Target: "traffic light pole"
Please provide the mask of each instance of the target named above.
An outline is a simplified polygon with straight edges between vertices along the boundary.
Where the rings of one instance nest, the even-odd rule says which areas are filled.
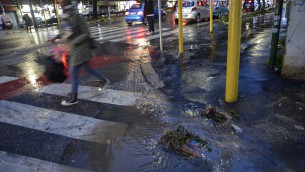
[[[274,16],[274,25],[272,31],[272,37],[270,53],[269,60],[269,67],[271,68],[276,67],[277,54],[277,50],[279,37],[280,28],[282,15],[283,1],[284,0],[279,0],[278,3],[276,13]]]

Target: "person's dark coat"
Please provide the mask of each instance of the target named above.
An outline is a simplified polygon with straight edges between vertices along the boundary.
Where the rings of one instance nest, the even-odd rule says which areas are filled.
[[[144,13],[145,15],[154,14],[154,7],[153,0],[145,0]]]
[[[27,14],[23,16],[23,20],[25,21],[26,26],[32,26],[32,20]]]
[[[66,14],[69,14],[69,17],[67,18],[67,22],[71,24],[72,29],[73,33],[67,40],[66,38],[66,43],[68,46],[69,50],[69,66],[74,66],[79,65],[91,59],[92,57],[92,53],[90,47],[92,44],[92,39],[91,39],[89,30],[87,24],[80,14],[76,11],[70,10],[72,11],[66,11]]]

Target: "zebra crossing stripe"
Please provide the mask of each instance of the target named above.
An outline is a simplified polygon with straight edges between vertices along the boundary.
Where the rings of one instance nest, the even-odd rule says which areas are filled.
[[[127,42],[135,45],[137,45],[142,42],[145,41],[147,41],[159,38],[160,36],[159,32],[158,34],[157,34],[150,36],[134,40],[131,42]],[[177,30],[173,30],[171,31],[162,33],[162,36],[166,36],[177,33],[179,32]],[[126,38],[120,38],[111,40],[113,42],[117,42],[126,40]]]
[[[122,38],[113,39],[110,41],[114,42],[117,42],[126,40],[126,37],[124,37]],[[169,32],[162,33],[163,36],[165,36],[178,32],[176,31],[169,31],[170,34],[164,34]],[[159,33],[157,33],[155,34],[153,39],[159,38]],[[146,38],[152,37],[150,36],[144,38],[138,39],[142,41],[139,42],[141,42],[144,40],[142,39],[147,40],[151,40]],[[163,28],[162,31],[166,31],[170,29],[171,28]],[[138,36],[136,35],[132,35],[133,36],[130,36],[134,38]],[[159,32],[158,28],[155,32]],[[137,44],[137,43],[132,42],[132,43]]]
[[[110,32],[115,31],[128,29],[126,27],[120,28],[100,28],[96,27],[94,28],[90,28],[90,32],[98,31],[102,31],[106,33],[106,32]]]
[[[152,95],[144,95],[140,93],[131,92],[115,90],[107,89],[102,91],[98,91],[98,88],[94,87],[84,86],[79,86],[78,89],[78,98],[80,99],[98,102],[103,103],[118,105],[127,106],[132,106],[136,105],[139,101],[146,98],[150,98],[154,99],[155,97]],[[56,95],[62,96],[66,96],[71,90],[71,85],[69,84],[52,84],[42,88],[39,92]]]
[[[96,40],[100,41],[110,39],[119,37],[123,37],[127,36],[131,34],[135,34],[143,32],[145,32],[145,29],[143,28],[139,28],[141,29],[131,31],[127,33],[125,32],[121,33],[120,31],[121,34],[113,34],[115,35],[107,36],[103,37],[103,35],[100,35],[99,39]]]
[[[115,31],[111,30],[105,31],[91,31],[91,35],[99,35],[103,36],[110,35],[114,35],[118,33],[122,33],[131,32],[129,31],[133,32],[141,30],[144,30],[140,28],[134,28],[130,29],[125,28]]]
[[[0,122],[19,126],[59,135],[71,138],[94,142],[99,143],[106,143],[110,141],[114,141],[125,133],[127,126],[126,124],[101,120],[69,113],[62,112],[38,107],[4,100],[0,100]]]
[[[9,153],[4,151],[0,151],[0,171],[5,172],[29,172],[40,171],[61,172],[90,172],[90,171],[72,167],[67,166],[59,164],[34,158],[23,156],[16,154]]]
[[[0,78],[0,84],[7,82],[14,81],[12,80],[16,80],[19,78],[14,77],[2,76]]]
[[[99,34],[95,33],[91,34],[93,37],[98,38],[97,41],[100,41],[110,39],[112,39],[108,41],[117,42],[119,41],[115,41],[118,39],[120,41],[125,40],[126,36],[137,37],[139,33],[145,33],[146,31],[146,29],[144,28],[131,28],[133,29],[126,30],[122,33],[122,31],[115,31],[117,32],[110,31],[110,33],[106,34],[103,33],[105,32],[100,32]],[[164,28],[161,30],[166,31],[170,29],[171,28]],[[160,31],[157,28],[156,32]],[[95,36],[99,36],[99,38],[97,37]],[[117,38],[117,39],[113,39],[113,38]],[[119,33],[120,33],[122,34],[118,34]],[[107,36],[108,35],[110,36]]]

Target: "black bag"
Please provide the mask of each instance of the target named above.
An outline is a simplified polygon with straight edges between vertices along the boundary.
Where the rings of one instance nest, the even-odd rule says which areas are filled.
[[[47,63],[45,67],[45,74],[47,77],[47,79],[55,83],[60,83],[64,82],[67,78],[67,77],[65,73],[65,68],[63,62],[56,61],[53,57],[48,57],[47,59]]]

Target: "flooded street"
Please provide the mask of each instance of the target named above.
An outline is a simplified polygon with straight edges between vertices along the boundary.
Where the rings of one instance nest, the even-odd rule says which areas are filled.
[[[79,106],[72,108],[61,107],[58,102],[67,93],[66,89],[52,87],[45,80],[43,75],[45,63],[44,59],[54,45],[47,44],[46,40],[49,35],[41,35],[45,32],[32,33],[34,42],[28,43],[24,41],[25,37],[16,36],[16,40],[7,42],[5,49],[1,44],[0,55],[1,60],[0,73],[4,76],[24,77],[18,83],[28,85],[4,96],[8,101],[26,104],[39,107],[96,119],[111,121],[114,127],[107,128],[107,135],[105,140],[96,138],[92,140],[78,139],[74,134],[66,136],[43,134],[43,137],[37,137],[40,131],[20,128],[9,130],[11,126],[1,120],[1,130],[21,134],[10,138],[5,137],[6,141],[0,147],[11,153],[28,156],[83,170],[96,171],[184,171],[301,171],[305,169],[304,144],[305,136],[304,129],[296,127],[305,123],[304,112],[304,98],[305,92],[293,92],[303,86],[303,82],[292,82],[279,77],[279,75],[268,69],[265,65],[269,56],[272,30],[273,15],[262,15],[254,17],[244,17],[242,23],[240,68],[238,98],[238,102],[230,104],[224,103],[227,54],[227,45],[228,25],[215,20],[213,35],[209,31],[209,24],[205,21],[198,24],[187,24],[184,28],[184,43],[185,53],[179,57],[177,32],[163,38],[165,53],[159,53],[159,39],[142,40],[142,44],[134,44],[122,42],[105,42],[101,43],[99,58],[93,58],[92,66],[97,69],[101,69],[106,76],[111,79],[111,83],[106,91],[98,94],[94,94],[94,78],[82,72],[80,94],[83,94]],[[174,152],[166,151],[159,142],[165,131],[176,130],[179,126],[183,126],[189,131],[207,141],[211,151],[204,151],[202,158],[186,157],[178,155]],[[202,112],[211,106],[228,115],[231,110],[236,110],[241,118],[233,118],[219,124],[203,116]],[[233,123],[242,129],[242,133],[236,133],[232,127]],[[295,108],[294,115],[284,110],[289,108]],[[8,144],[19,139],[25,139],[13,145]],[[83,130],[82,125],[78,123],[77,130]],[[49,34],[56,34],[56,30],[50,29]],[[138,30],[145,29],[145,26],[134,27]],[[292,98],[299,99],[298,103],[292,102]],[[70,84],[70,79],[63,83]],[[37,140],[28,139],[36,137]],[[50,128],[45,128],[46,133]],[[7,113],[15,113],[8,110]],[[52,142],[57,144],[46,144]]]

